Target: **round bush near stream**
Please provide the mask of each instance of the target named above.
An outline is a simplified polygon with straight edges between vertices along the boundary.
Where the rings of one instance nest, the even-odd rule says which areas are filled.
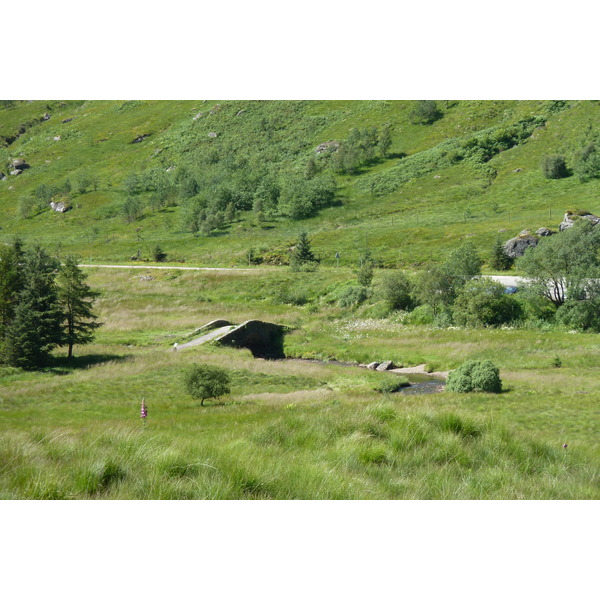
[[[500,393],[502,389],[502,384],[499,374],[499,370],[490,360],[485,361],[467,361],[455,370],[449,373],[447,380],[446,387],[447,391],[463,393],[474,392],[481,392]]]

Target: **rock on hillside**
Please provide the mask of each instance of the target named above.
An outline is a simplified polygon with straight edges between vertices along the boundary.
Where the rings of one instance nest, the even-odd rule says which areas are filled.
[[[559,231],[563,231],[573,226],[576,220],[581,219],[585,219],[589,221],[594,225],[600,224],[600,217],[597,216],[585,211],[580,211],[576,213],[569,211],[566,212],[562,221],[559,226]]]
[[[535,247],[538,243],[538,238],[534,237],[527,229],[515,237],[504,243],[504,248],[507,255],[512,258],[516,258],[522,256],[529,247]]]

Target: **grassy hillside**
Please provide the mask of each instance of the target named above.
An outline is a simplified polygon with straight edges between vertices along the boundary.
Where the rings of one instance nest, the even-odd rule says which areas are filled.
[[[16,233],[28,240],[37,239],[50,247],[79,253],[88,260],[125,262],[139,250],[146,258],[158,242],[172,259],[201,264],[242,265],[251,247],[264,257],[285,257],[299,230],[306,229],[312,236],[315,248],[327,265],[339,251],[342,264],[351,265],[366,245],[383,264],[405,266],[436,260],[467,236],[486,252],[497,235],[507,239],[527,227],[557,226],[567,208],[600,211],[598,179],[583,183],[573,176],[557,180],[544,179],[538,164],[546,154],[562,153],[571,159],[595,133],[600,104],[593,102],[480,101],[438,102],[442,117],[430,124],[413,124],[414,102],[390,101],[257,102],[235,101],[87,101],[51,102],[33,101],[0,109],[0,170],[8,174],[9,159],[23,157],[32,168],[0,182],[1,241],[9,241]],[[253,193],[267,177],[301,177],[318,143],[347,139],[352,128],[380,127],[390,122],[392,142],[387,158],[376,158],[350,175],[337,174],[337,203],[302,221],[274,215],[259,223],[251,208]],[[246,196],[234,221],[208,235],[194,234],[182,227],[183,201],[155,211],[148,205],[138,220],[126,223],[120,209],[130,193],[125,188],[130,174],[159,173],[172,178],[183,167],[205,183],[208,196],[213,185],[236,185]],[[19,215],[19,201],[35,195],[39,185],[61,185],[67,178],[74,185],[70,197],[74,209],[59,215],[42,204],[28,216]],[[74,189],[81,176],[96,180],[83,194]],[[152,191],[139,191],[134,194],[143,204],[151,201]]]

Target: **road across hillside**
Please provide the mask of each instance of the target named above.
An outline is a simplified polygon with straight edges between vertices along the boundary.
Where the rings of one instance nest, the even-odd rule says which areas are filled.
[[[169,266],[132,265],[115,265],[93,264],[80,264],[79,267],[94,268],[109,268],[132,269],[149,269],[172,270],[216,271],[237,271],[254,272],[264,270],[264,268],[220,267],[191,267]],[[506,286],[518,286],[524,284],[527,280],[524,278],[516,276],[484,276],[492,279]]]

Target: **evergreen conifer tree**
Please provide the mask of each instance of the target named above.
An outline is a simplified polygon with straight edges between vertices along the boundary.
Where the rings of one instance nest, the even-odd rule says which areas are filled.
[[[492,249],[492,254],[491,258],[490,263],[491,268],[504,271],[510,269],[514,262],[514,259],[507,255],[503,244],[498,237]]]
[[[102,325],[96,321],[97,317],[92,311],[93,300],[99,296],[98,292],[92,290],[86,282],[87,276],[78,266],[75,256],[67,256],[64,264],[61,268],[58,275],[58,298],[64,317],[64,334],[62,344],[68,345],[68,358],[73,357],[73,344],[85,344],[92,341],[95,329]]]
[[[6,328],[13,318],[18,301],[18,295],[22,288],[22,265],[23,255],[22,242],[17,238],[12,245],[0,246],[0,346],[4,340]]]
[[[23,259],[23,272],[22,289],[19,295],[14,317],[6,329],[5,336],[5,358],[9,365],[30,369],[42,366],[48,361],[51,350],[63,341],[62,326],[63,315],[58,302],[58,292],[55,279],[59,263],[38,245],[25,252]]]
[[[301,265],[312,264],[316,265],[318,261],[312,252],[310,242],[306,232],[301,232],[291,257],[291,265],[293,269],[299,269]]]

